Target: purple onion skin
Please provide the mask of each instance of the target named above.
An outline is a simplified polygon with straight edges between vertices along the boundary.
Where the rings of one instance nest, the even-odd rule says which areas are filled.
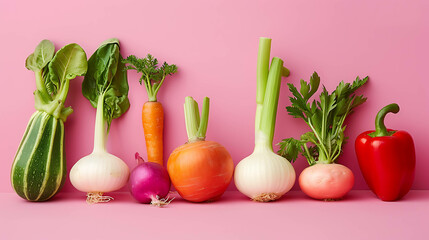
[[[130,176],[129,183],[129,187],[131,194],[138,202],[143,203],[151,203],[153,198],[157,196],[161,199],[161,198],[165,198],[168,194],[170,189],[171,183],[167,170],[164,167],[157,163],[149,162],[144,162],[136,167],[132,172]]]

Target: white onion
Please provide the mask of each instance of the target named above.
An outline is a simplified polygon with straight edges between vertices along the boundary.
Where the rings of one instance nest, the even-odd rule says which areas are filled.
[[[70,172],[70,179],[73,186],[78,190],[83,192],[92,193],[100,192],[102,193],[115,191],[123,187],[127,183],[129,175],[129,168],[122,160],[115,156],[106,152],[93,152],[93,153],[79,160],[73,167]]]
[[[240,161],[235,170],[234,178],[236,187],[239,191],[253,200],[263,202],[276,200],[282,196],[291,189],[294,184],[296,177],[294,169],[289,161],[273,152],[271,148],[262,142],[256,144],[254,152],[249,156]],[[259,134],[260,139],[262,134]]]

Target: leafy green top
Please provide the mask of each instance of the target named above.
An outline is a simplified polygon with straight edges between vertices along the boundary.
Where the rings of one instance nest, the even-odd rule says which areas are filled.
[[[119,41],[116,39],[109,39],[102,43],[100,46],[88,61],[88,71],[82,84],[82,93],[91,103],[94,108],[97,108],[98,101],[104,101],[103,108],[103,114],[104,118],[107,122],[109,130],[112,119],[118,118],[128,110],[130,106],[128,95],[129,88],[127,80],[127,73],[124,65],[122,61],[122,57],[119,50]]]
[[[305,157],[310,165],[312,165],[318,162],[325,163],[333,163],[339,156],[342,150],[342,146],[345,142],[346,138],[344,134],[346,126],[343,126],[345,120],[348,115],[352,113],[354,108],[367,101],[362,95],[358,96],[354,95],[354,92],[368,81],[368,76],[361,80],[358,76],[352,84],[348,83],[340,82],[336,89],[330,95],[324,86],[318,101],[314,100],[310,105],[309,100],[316,92],[320,83],[320,78],[315,71],[310,79],[309,83],[303,80],[299,81],[301,86],[299,92],[293,84],[288,84],[290,90],[293,95],[290,99],[292,105],[285,108],[292,117],[303,119],[312,130],[302,135],[299,140],[292,138],[284,139],[279,143],[280,147],[278,153],[286,158],[290,161],[295,161],[300,153]],[[306,145],[311,142],[311,146]]]
[[[151,55],[149,53],[146,57],[141,59],[136,57],[135,55],[131,55],[122,61],[126,64],[129,64],[126,66],[126,70],[133,69],[142,74],[141,78],[139,80],[140,84],[144,83],[148,94],[149,101],[157,101],[156,97],[159,90],[164,81],[164,80],[167,75],[171,75],[177,72],[177,65],[170,65],[164,62],[162,66],[158,68],[158,60]]]
[[[87,70],[87,61],[86,54],[82,48],[76,44],[70,44],[65,46],[56,52],[53,43],[48,40],[42,40],[38,45],[35,50],[26,60],[26,68],[35,72],[37,89],[34,93],[35,97],[35,108],[40,111],[44,111],[59,119],[65,120],[73,111],[70,107],[65,108],[64,105],[69,89],[69,81],[77,76],[81,76],[85,74]]]

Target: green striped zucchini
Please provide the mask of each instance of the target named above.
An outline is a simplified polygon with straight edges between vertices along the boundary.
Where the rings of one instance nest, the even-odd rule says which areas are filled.
[[[32,201],[44,201],[50,199],[60,190],[64,183],[66,174],[66,164],[64,150],[64,124],[61,119],[57,119],[53,116],[43,111],[37,111],[31,118],[15,157],[12,169],[11,177],[12,185],[17,194],[23,198]]]
[[[82,48],[76,44],[70,44],[65,46],[56,52],[53,43],[48,40],[42,40],[31,55],[26,59],[26,68],[35,72],[36,79],[35,104],[36,111],[31,117],[26,130],[16,153],[11,172],[11,183],[16,193],[21,197],[30,201],[45,201],[51,198],[60,190],[64,183],[66,175],[66,167],[64,139],[64,123],[68,116],[74,111],[69,107],[64,107],[70,84],[69,82],[77,76],[85,75],[87,68],[87,60],[86,55]]]

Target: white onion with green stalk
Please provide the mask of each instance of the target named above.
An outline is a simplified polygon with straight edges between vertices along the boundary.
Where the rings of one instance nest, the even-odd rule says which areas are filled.
[[[237,189],[242,193],[255,201],[265,202],[277,200],[290,190],[294,184],[296,176],[294,169],[288,160],[274,153],[272,144],[274,133],[279,94],[282,75],[288,76],[290,71],[283,67],[283,62],[281,59],[274,57],[269,68],[271,39],[265,38],[260,38],[257,68],[257,95],[256,99],[257,103],[255,122],[255,147],[253,153],[239,162],[235,169],[234,178]]]
[[[128,90],[127,73],[119,51],[119,41],[116,39],[109,39],[101,44],[101,45],[91,57],[88,61],[88,71],[82,84],[82,93],[91,103],[97,110],[95,124],[94,145],[93,152],[89,155],[82,158],[73,166],[70,172],[70,179],[73,186],[80,191],[87,193],[87,203],[107,202],[113,199],[103,193],[115,191],[123,187],[127,183],[129,176],[129,168],[121,159],[107,152],[105,145],[106,145],[107,137],[112,119],[120,117],[129,109]]]

